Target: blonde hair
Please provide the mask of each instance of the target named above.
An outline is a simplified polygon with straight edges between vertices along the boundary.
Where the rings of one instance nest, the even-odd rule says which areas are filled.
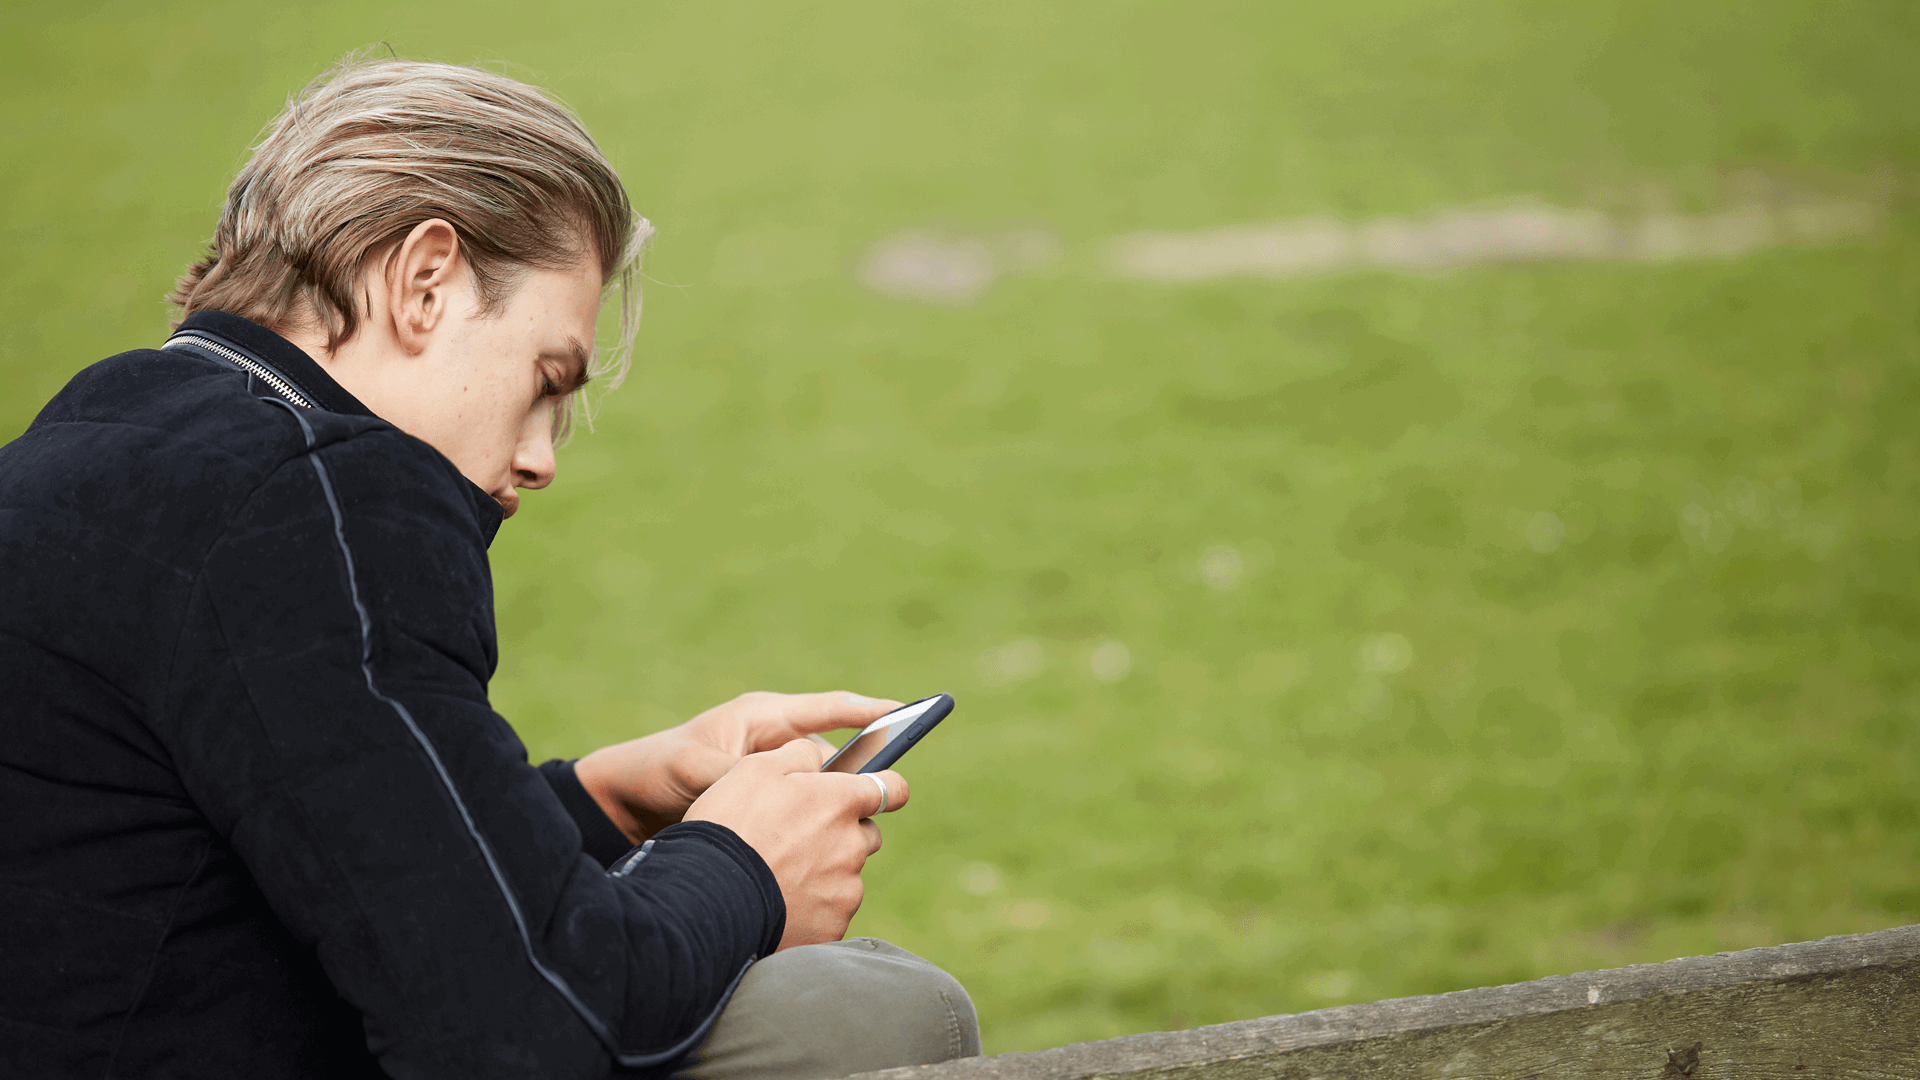
[[[496,314],[531,269],[568,269],[592,251],[607,286],[621,290],[619,337],[591,367],[604,386],[617,385],[628,366],[639,314],[638,259],[653,226],[634,211],[613,168],[574,115],[539,90],[499,74],[464,66],[393,59],[375,60],[350,54],[289,99],[230,186],[209,253],[190,268],[167,298],[185,317],[201,310],[221,310],[275,329],[321,324],[331,349],[354,335],[359,322],[355,293],[369,258],[393,247],[422,221],[440,217],[454,226],[476,281],[483,314]],[[555,424],[564,433],[568,410],[560,411]]]

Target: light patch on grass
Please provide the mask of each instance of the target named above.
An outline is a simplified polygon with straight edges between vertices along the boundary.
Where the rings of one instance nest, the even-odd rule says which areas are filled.
[[[1106,641],[1095,647],[1089,657],[1089,668],[1095,679],[1103,683],[1115,683],[1125,678],[1133,669],[1133,659],[1131,651],[1122,641]]]
[[[1338,969],[1318,973],[1306,979],[1302,988],[1309,997],[1328,1002],[1345,1000],[1353,993],[1358,981],[1356,973],[1350,970]]]
[[[1002,886],[1002,877],[998,869],[990,863],[977,861],[968,863],[961,868],[958,877],[958,882],[962,890],[976,896],[988,896],[1000,890]]]
[[[1789,477],[1768,486],[1737,475],[1717,493],[1699,484],[1686,484],[1678,517],[1680,535],[1687,545],[1714,555],[1726,550],[1742,530],[1777,533],[1783,541],[1803,547],[1814,560],[1823,561],[1845,537],[1846,519],[1838,513],[1803,512],[1801,488]]]
[[[1652,262],[1682,259],[1739,257],[1780,245],[1816,246],[1873,237],[1883,230],[1887,215],[1886,194],[1828,196],[1772,192],[1748,195],[1721,209],[1696,215],[1667,210],[1613,215],[1596,209],[1558,208],[1534,199],[1497,207],[1440,209],[1423,216],[1390,216],[1355,223],[1322,217],[1186,231],[1145,230],[1122,235],[1109,244],[1106,265],[1118,277],[1177,283],[1236,277],[1285,278],[1368,267],[1404,271],[1428,271],[1467,266],[1538,261],[1605,260]]]
[[[1003,686],[1024,681],[1037,675],[1044,669],[1044,652],[1039,642],[1032,639],[1020,639],[1001,646],[985,650],[978,659],[976,667],[981,682],[988,686]]]
[[[1245,563],[1239,550],[1231,544],[1218,544],[1208,547],[1200,556],[1198,568],[1201,579],[1210,589],[1223,592],[1230,591],[1238,587],[1245,574]]]
[[[1551,511],[1541,510],[1529,516],[1525,529],[1525,536],[1530,547],[1537,553],[1550,554],[1558,550],[1567,535],[1567,528],[1561,517]]]
[[[1356,656],[1355,665],[1357,672],[1376,674],[1397,674],[1410,668],[1413,658],[1413,646],[1407,637],[1398,633],[1383,633],[1370,636],[1363,640]]]
[[[1008,904],[1000,910],[1001,920],[1010,926],[1026,929],[1036,929],[1044,926],[1052,919],[1053,913],[1052,908],[1047,903],[1037,900],[1023,900]]]
[[[896,232],[869,247],[855,269],[855,279],[869,290],[891,298],[956,306],[970,305],[980,299],[1004,272],[1046,268],[1059,260],[1062,246],[1052,233],[1040,228],[1020,228],[977,235],[929,226],[916,226]]]

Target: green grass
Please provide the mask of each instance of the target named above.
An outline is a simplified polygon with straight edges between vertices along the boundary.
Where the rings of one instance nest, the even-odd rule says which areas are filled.
[[[493,547],[503,654],[493,693],[537,756],[567,754],[669,723],[749,687],[957,694],[955,718],[907,762],[916,801],[888,824],[855,932],[883,935],[948,967],[974,992],[993,1052],[1918,922],[1920,711],[1920,218],[1908,193],[1920,156],[1920,8],[1889,3],[1058,3],[964,4],[341,4],[297,12],[250,4],[14,3],[1,15],[0,436],[11,436],[80,365],[164,334],[163,290],[210,233],[223,185],[282,96],[345,49],[383,39],[407,54],[489,63],[553,88],[580,109],[660,231],[636,373]],[[1887,234],[1875,242],[1670,265],[1568,265],[1171,287],[1104,280],[1090,253],[1108,235],[1326,213],[1356,217],[1533,196],[1594,206],[1653,185],[1698,208],[1749,167],[1823,183],[1883,173],[1897,182]],[[1069,253],[1054,273],[1004,279],[978,306],[953,310],[885,302],[835,272],[765,288],[712,284],[713,254],[726,236],[784,228],[819,235],[829,270],[893,229],[925,221],[1052,227]],[[981,652],[1022,638],[1040,642],[1045,669],[1022,683],[982,686]],[[1092,678],[1087,655],[1107,639],[1128,645],[1135,670],[1113,686]],[[1198,563],[1231,544],[1247,572],[1235,589],[1208,588]],[[1540,510],[1566,523],[1562,547],[1539,555],[1524,531]],[[1717,513],[1712,544],[1682,528],[1688,504]],[[1377,662],[1385,633],[1412,646],[1405,669]]]

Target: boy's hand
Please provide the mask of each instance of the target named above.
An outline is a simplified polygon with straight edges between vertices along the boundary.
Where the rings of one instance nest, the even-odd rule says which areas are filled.
[[[881,848],[881,833],[871,817],[883,807],[881,784],[886,788],[884,807],[888,813],[905,805],[911,793],[903,777],[891,770],[868,774],[820,773],[826,755],[816,742],[797,738],[778,749],[746,757],[695,801],[684,816],[686,820],[709,820],[727,826],[758,852],[774,873],[786,902],[787,918],[779,949],[841,939],[863,899],[862,869],[867,858]]]
[[[747,755],[764,752],[827,730],[864,726],[902,703],[839,691],[807,694],[746,693],[673,728],[597,750],[578,760],[575,775],[615,825],[636,844],[682,818],[694,802]],[[861,781],[877,801],[879,791],[868,781]]]

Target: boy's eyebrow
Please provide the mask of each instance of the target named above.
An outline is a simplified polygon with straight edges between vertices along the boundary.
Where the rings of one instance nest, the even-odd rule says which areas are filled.
[[[564,352],[549,352],[548,355],[554,355],[568,362],[568,373],[561,386],[562,395],[576,392],[590,381],[589,369],[591,356],[591,350],[577,337],[569,335],[566,340],[566,348]]]

